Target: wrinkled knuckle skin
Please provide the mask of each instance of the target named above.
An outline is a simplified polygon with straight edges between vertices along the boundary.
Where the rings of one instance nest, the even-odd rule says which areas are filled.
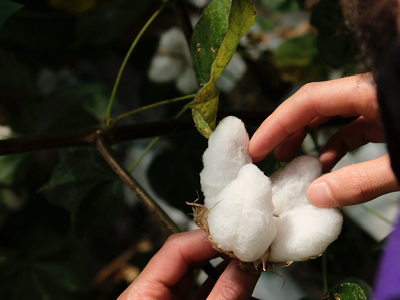
[[[236,282],[229,280],[225,280],[220,288],[219,300],[244,300],[245,298],[245,294],[241,286]]]
[[[370,181],[369,177],[367,173],[359,170],[349,170],[348,174],[346,179],[347,179],[351,187],[352,194],[351,197],[356,200],[362,202],[363,202],[369,199],[369,194],[368,192],[370,188]]]
[[[304,85],[299,89],[300,96],[301,95],[306,98],[310,98],[313,94],[314,95],[316,89],[318,85],[318,83],[308,83]]]

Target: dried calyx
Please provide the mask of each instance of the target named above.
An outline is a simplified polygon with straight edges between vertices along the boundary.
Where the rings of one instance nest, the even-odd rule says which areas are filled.
[[[321,175],[321,165],[317,157],[301,156],[295,159],[284,168],[277,171],[269,178],[253,164],[248,152],[249,137],[242,121],[234,117],[226,117],[218,126],[209,139],[209,145],[203,156],[204,169],[200,174],[202,190],[205,197],[204,205],[194,204],[195,220],[198,226],[206,231],[213,247],[217,250],[237,259],[241,262],[253,262],[256,268],[262,263],[264,272],[273,264],[284,267],[295,261],[302,261],[320,256],[331,242],[337,239],[342,227],[342,215],[337,208],[317,208],[308,203],[305,192],[310,183]]]

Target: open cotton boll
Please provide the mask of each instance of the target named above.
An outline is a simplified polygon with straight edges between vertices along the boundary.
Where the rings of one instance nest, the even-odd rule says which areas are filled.
[[[276,227],[272,212],[273,208],[270,180],[254,164],[247,164],[241,168],[237,178],[227,185],[217,197],[218,203],[209,211],[208,218],[208,224],[211,237],[213,242],[221,249],[227,252],[232,251],[236,257],[245,262],[250,262],[261,258],[268,249],[276,234]]]
[[[252,159],[248,154],[248,149],[249,137],[242,121],[235,117],[231,116],[222,120],[211,135],[208,143],[208,147],[203,156],[203,160],[204,168],[200,174],[201,185],[205,198],[205,206],[210,209],[216,204],[215,197],[221,192],[223,188],[236,178],[241,168],[247,164],[252,163]]]
[[[271,246],[271,251],[267,261],[274,262],[283,262],[300,261],[318,256],[323,253],[329,244],[336,240],[341,231],[343,219],[342,215],[337,208],[317,208],[311,205],[304,205],[295,207],[287,211],[278,217],[275,217],[277,228],[277,234]]]
[[[306,197],[306,190],[311,183],[321,175],[322,169],[322,165],[317,157],[303,155],[296,158],[292,161],[284,168],[278,170],[271,175],[273,200],[275,211],[275,215],[279,215],[297,205],[308,205],[309,203]]]

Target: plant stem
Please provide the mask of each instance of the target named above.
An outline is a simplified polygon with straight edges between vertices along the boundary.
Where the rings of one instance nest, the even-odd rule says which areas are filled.
[[[172,99],[167,100],[159,102],[153,104],[138,108],[129,112],[122,114],[117,117],[111,122],[110,127],[114,126],[115,124],[123,118],[133,114],[137,113],[141,111],[155,107],[166,104],[171,103],[172,103],[188,99],[193,98],[197,95],[195,94],[191,94],[193,95],[189,95]]]
[[[160,136],[157,136],[153,138],[153,139],[147,146],[143,151],[140,156],[136,159],[132,165],[128,170],[129,173],[132,173],[142,160],[145,156],[150,150],[157,142],[160,138]],[[183,107],[175,116],[175,119],[182,115],[187,108]]]
[[[359,206],[369,213],[373,215],[390,225],[393,225],[391,221],[385,217],[374,210],[368,207],[367,205],[363,204],[359,204]]]
[[[157,136],[152,139],[152,140],[143,151],[141,154],[134,162],[128,170],[129,173],[132,173],[136,168],[142,160],[147,154],[150,150],[157,142],[160,138],[160,136]]]
[[[169,234],[173,234],[181,232],[177,225],[173,221],[162,209],[147,193],[125,169],[119,164],[110,151],[110,146],[104,139],[99,130],[97,133],[97,142],[96,144],[98,149],[103,156],[107,162],[120,178],[137,196],[142,202],[155,216],[164,226],[168,230]],[[202,268],[205,273],[216,282],[219,278],[219,274],[213,266],[208,262]],[[256,299],[252,297],[251,299]]]
[[[97,141],[96,146],[107,162],[119,177],[136,195],[142,202],[156,217],[163,225],[167,229],[170,234],[173,234],[181,232],[177,225],[173,221],[148,194],[130,174],[119,164],[110,151],[110,146],[100,134],[98,131]]]
[[[120,79],[127,62],[131,54],[139,40],[145,31],[160,12],[164,9],[165,5],[164,2],[161,6],[152,16],[146,23],[139,33],[137,37],[136,37],[124,59],[117,76],[112,92],[107,110],[106,119],[106,125],[109,126],[110,124],[111,119],[112,107],[114,100],[117,88],[119,84]]]

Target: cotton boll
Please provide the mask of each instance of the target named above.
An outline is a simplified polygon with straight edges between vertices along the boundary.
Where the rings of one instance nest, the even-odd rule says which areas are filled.
[[[178,27],[173,27],[162,34],[159,43],[159,47],[160,47],[162,51],[171,52],[177,52],[179,55],[182,51],[182,48],[186,46],[186,42],[185,37],[181,29],[177,28]]]
[[[271,187],[270,181],[254,164],[247,164],[241,168],[237,178],[227,185],[217,197],[218,202],[210,211],[208,217],[208,224],[212,240],[219,248],[225,251],[231,251],[241,260],[245,262],[250,262],[261,258],[268,249],[276,234],[276,228],[275,221],[272,214],[273,210]]]
[[[322,165],[317,157],[309,156],[299,156],[292,161],[284,168],[278,170],[271,176],[272,186],[273,201],[275,208],[275,215],[279,215],[285,211],[297,205],[305,205],[309,204],[306,197],[306,190],[311,183],[321,175],[322,169]]]
[[[196,79],[195,74],[193,68],[188,66],[181,75],[179,75],[176,81],[176,86],[178,90],[185,94],[187,94],[195,92],[198,88]]]
[[[271,246],[271,251],[267,261],[274,262],[300,261],[317,256],[323,253],[329,244],[336,240],[341,230],[343,219],[342,215],[337,208],[317,208],[311,205],[304,205],[295,207],[287,211],[278,217],[275,217],[277,228],[277,234]]]
[[[209,145],[203,156],[203,160],[204,168],[200,174],[202,190],[205,196],[205,206],[210,209],[216,204],[215,198],[222,190],[229,183],[236,178],[239,171],[243,166],[253,162],[248,153],[248,149],[249,137],[242,121],[235,117],[230,116],[222,120],[212,134],[208,143]]]
[[[163,83],[175,80],[180,73],[182,68],[184,64],[181,59],[175,58],[165,55],[156,54],[153,58],[151,62],[150,68],[148,74],[149,78],[154,82],[159,83]]]

